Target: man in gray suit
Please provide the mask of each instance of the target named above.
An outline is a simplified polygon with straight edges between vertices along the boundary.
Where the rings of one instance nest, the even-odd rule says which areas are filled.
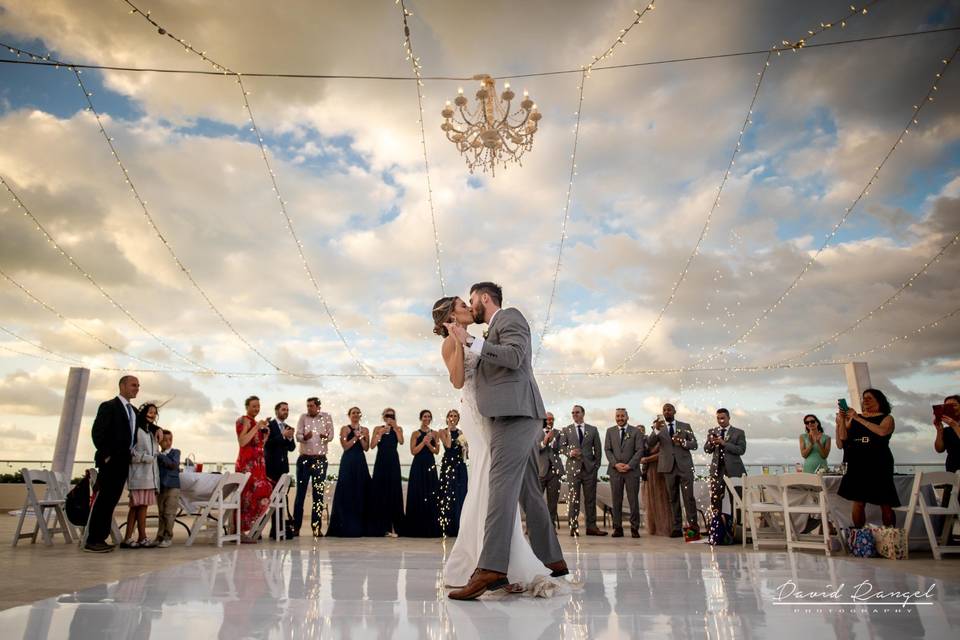
[[[585,507],[586,534],[594,536],[604,536],[608,533],[599,529],[596,522],[596,490],[603,449],[597,427],[584,423],[585,411],[581,405],[574,405],[571,413],[574,422],[566,427],[561,434],[561,449],[567,457],[566,470],[566,481],[568,485],[568,516],[571,537],[579,535],[579,516],[581,497],[581,491]]]
[[[559,454],[560,450],[560,431],[554,428],[554,415],[547,411],[543,429],[543,435],[538,444],[538,473],[541,489],[545,494],[548,508],[552,522],[556,525],[559,521],[557,512],[563,467]]]
[[[640,478],[640,461],[646,450],[643,436],[637,428],[628,424],[628,411],[624,408],[617,408],[615,414],[615,425],[606,430],[604,449],[608,463],[608,472],[612,493],[612,502],[614,531],[612,537],[623,537],[623,493],[625,488],[630,508],[630,516],[631,534],[633,538],[639,538],[640,515],[639,500]]]
[[[532,371],[531,329],[522,314],[516,309],[502,309],[502,288],[493,282],[481,282],[471,287],[470,306],[476,323],[487,323],[488,329],[482,338],[474,338],[456,324],[450,329],[451,335],[480,357],[476,375],[476,392],[478,408],[486,423],[490,436],[489,502],[485,522],[483,546],[477,568],[465,587],[448,593],[450,598],[460,600],[475,600],[486,591],[508,586],[507,573],[517,502],[525,514],[531,549],[555,577],[566,575],[568,571],[539,483],[536,441],[540,438],[545,411],[539,390]]]
[[[726,485],[723,476],[740,477],[746,474],[741,457],[746,451],[746,437],[744,431],[730,424],[730,412],[724,408],[719,408],[716,413],[718,427],[709,431],[703,452],[712,454],[710,469],[711,509],[716,513],[722,509],[722,504],[726,491]]]
[[[695,530],[699,530],[696,504],[694,496],[694,467],[691,452],[697,449],[698,443],[690,425],[675,420],[676,409],[671,403],[663,404],[662,413],[665,423],[663,427],[653,429],[651,434],[647,436],[646,443],[648,449],[659,443],[660,447],[657,471],[661,474],[666,486],[673,513],[673,524],[670,537],[679,537],[683,535],[682,527],[681,500],[690,527]]]

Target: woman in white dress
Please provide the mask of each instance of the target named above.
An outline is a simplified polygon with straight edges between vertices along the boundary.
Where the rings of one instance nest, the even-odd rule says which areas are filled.
[[[489,473],[490,465],[489,442],[482,417],[478,411],[475,390],[475,375],[479,357],[448,335],[447,324],[457,323],[464,327],[474,322],[470,309],[460,297],[446,297],[438,300],[433,309],[434,332],[443,337],[442,355],[449,372],[451,385],[462,390],[460,427],[471,443],[471,463],[468,479],[468,488],[461,515],[459,533],[451,553],[444,566],[444,583],[452,588],[466,585],[477,566],[483,543],[489,492]],[[510,547],[508,582],[538,591],[535,595],[550,595],[557,585],[548,577],[549,571],[536,556],[523,533],[518,503]]]

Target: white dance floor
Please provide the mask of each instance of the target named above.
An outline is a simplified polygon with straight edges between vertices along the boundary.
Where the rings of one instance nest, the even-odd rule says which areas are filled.
[[[583,638],[801,638],[808,640],[827,638],[955,638],[960,625],[960,580],[941,580],[910,575],[885,563],[829,558],[811,554],[761,553],[714,553],[702,548],[672,552],[589,552],[567,557],[582,585],[574,594],[544,600],[518,596],[489,597],[473,602],[448,601],[441,580],[442,553],[400,550],[396,540],[388,540],[378,552],[359,550],[348,544],[320,544],[314,547],[226,549],[211,557],[151,571],[138,576],[0,612],[0,635],[4,638],[225,638],[379,638],[477,638],[481,640]],[[866,594],[864,585],[887,592],[922,592],[902,607],[903,595],[846,604]],[[793,585],[802,592],[835,590],[831,595],[788,594]],[[143,560],[160,561],[163,555],[143,551]],[[95,560],[109,563],[110,555]]]

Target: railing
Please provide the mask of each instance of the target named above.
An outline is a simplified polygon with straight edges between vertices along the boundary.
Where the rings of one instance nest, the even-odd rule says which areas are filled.
[[[745,464],[747,473],[751,475],[766,474],[776,475],[783,473],[797,471],[797,462],[778,462],[762,464]],[[0,474],[15,474],[25,467],[30,468],[49,469],[52,463],[50,460],[0,460]],[[895,464],[895,473],[908,474],[913,474],[918,471],[934,471],[943,470],[944,462],[905,463]],[[232,471],[235,464],[233,460],[226,462],[203,462],[203,472],[217,472]],[[82,476],[85,470],[94,466],[93,461],[75,461],[71,474],[71,478],[76,478]],[[706,476],[709,472],[709,465],[695,465],[695,471],[698,476]],[[328,467],[328,475],[338,475],[339,463],[331,462]],[[401,463],[401,475],[405,478],[409,477],[410,463]],[[372,461],[369,465],[372,472]]]

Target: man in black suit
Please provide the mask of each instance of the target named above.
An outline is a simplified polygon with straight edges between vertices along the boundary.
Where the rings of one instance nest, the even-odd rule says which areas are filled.
[[[289,472],[288,452],[293,451],[296,447],[294,437],[295,431],[294,427],[288,426],[285,422],[289,415],[289,407],[287,402],[281,402],[275,405],[275,417],[268,421],[269,432],[268,437],[264,445],[264,454],[266,470],[266,474],[275,486],[282,475]],[[271,519],[271,531],[270,535],[271,539],[276,539],[275,524],[275,519]]]
[[[95,463],[98,469],[97,483],[99,490],[91,511],[86,543],[84,551],[102,553],[113,551],[115,546],[105,543],[113,522],[113,512],[122,494],[127,478],[138,422],[146,423],[130,402],[138,396],[140,382],[135,376],[125,375],[119,379],[119,391],[116,397],[100,405],[92,427],[92,438],[96,450]]]

